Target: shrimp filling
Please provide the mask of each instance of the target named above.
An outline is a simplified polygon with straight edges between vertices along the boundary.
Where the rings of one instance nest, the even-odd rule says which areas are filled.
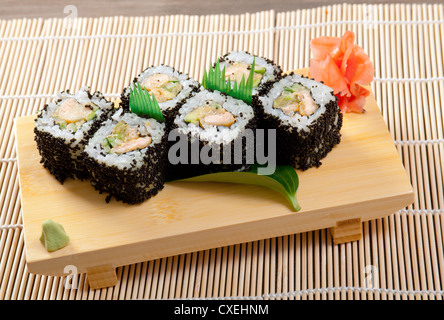
[[[241,81],[243,76],[245,81],[247,80],[251,70],[251,65],[245,62],[234,62],[227,66],[225,72],[225,77],[226,79],[230,78],[230,81],[237,81],[238,84]],[[255,66],[253,77],[253,87],[257,87],[261,81],[264,73],[265,73],[265,67]]]
[[[152,142],[152,138],[148,134],[146,127],[149,126],[148,120],[145,127],[137,126],[131,126],[123,121],[120,121],[112,130],[111,134],[106,137],[102,142],[102,146],[104,150],[108,153],[114,153],[121,154],[138,149],[142,149],[148,146]]]
[[[53,116],[55,123],[58,124],[61,129],[66,129],[75,132],[79,129],[81,125],[88,121],[93,119],[96,117],[96,113],[99,108],[98,106],[92,103],[87,104],[83,104],[79,103],[76,99],[72,98],[68,98],[57,108]]]
[[[176,97],[182,89],[183,87],[177,78],[168,76],[169,75],[161,74],[157,73],[147,77],[142,81],[141,86],[150,92],[155,97],[158,102],[165,102],[170,100]]]
[[[187,114],[184,119],[185,122],[192,123],[199,126],[199,125],[204,129],[209,126],[223,126],[230,127],[236,120],[235,116],[222,107],[221,105],[212,101],[206,101],[205,105],[198,107],[192,111]]]
[[[273,105],[274,108],[280,109],[288,116],[293,116],[297,113],[303,116],[309,116],[313,114],[318,108],[314,100],[311,95],[310,91],[311,90],[300,84],[296,83],[290,87],[285,87],[282,93],[279,97],[274,100]]]

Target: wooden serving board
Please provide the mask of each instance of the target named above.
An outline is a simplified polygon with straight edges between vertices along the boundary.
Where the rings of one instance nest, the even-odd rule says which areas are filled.
[[[413,202],[413,190],[373,95],[367,99],[365,114],[344,114],[341,143],[334,148],[323,161],[322,166],[298,173],[300,181],[297,197],[302,209],[298,212],[293,212],[287,200],[277,192],[261,187],[221,183],[178,182],[168,183],[158,195],[140,205],[127,205],[113,200],[109,203],[104,202],[106,195],[96,192],[88,181],[66,181],[62,186],[40,163],[40,158],[34,139],[33,127],[35,116],[17,117],[15,124],[27,266],[30,273],[59,276],[68,275],[63,271],[66,266],[74,266],[79,273],[87,273],[91,288],[99,288],[114,285],[117,280],[115,272],[116,267],[174,255],[313,230],[331,228],[335,243],[357,240],[361,237],[361,222],[389,215]],[[39,240],[43,221],[49,218],[62,224],[70,238],[68,246],[52,253],[47,252]]]

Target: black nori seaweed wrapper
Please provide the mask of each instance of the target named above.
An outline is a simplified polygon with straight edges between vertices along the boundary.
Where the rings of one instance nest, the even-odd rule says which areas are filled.
[[[194,92],[199,90],[200,85],[196,80],[196,85],[191,91],[189,95],[178,101],[174,107],[167,110],[162,110],[162,113],[165,119],[166,129],[168,132],[171,127],[177,114],[180,107]],[[129,110],[129,96],[128,85],[123,91],[120,97],[121,101],[120,106],[126,110]],[[151,66],[142,71],[138,76],[133,79],[132,83],[136,84],[141,74],[152,68],[157,66]],[[180,73],[180,74],[184,74],[172,67],[166,65],[162,65]],[[194,80],[188,76],[187,80]]]
[[[188,145],[188,164],[171,164],[168,160],[167,167],[167,180],[172,180],[216,172],[229,171],[235,171],[239,170],[244,171],[248,171],[252,163],[248,163],[247,155],[247,151],[254,150],[254,146],[248,144],[246,137],[243,133],[248,129],[252,129],[254,137],[257,126],[257,119],[255,111],[254,113],[254,117],[246,124],[243,132],[236,138],[226,143],[216,144],[213,142],[200,140],[199,137],[192,137],[191,133],[189,133],[182,139],[187,139]],[[198,141],[199,147],[199,155],[203,147],[208,146],[213,150],[219,150],[219,155],[215,157],[220,158],[220,163],[202,164],[199,159],[199,164],[192,163],[191,153],[193,141]],[[234,155],[234,147],[237,142],[242,145],[242,157],[240,162]],[[223,152],[224,148],[229,148],[231,151],[231,156],[230,163],[223,163]],[[179,128],[173,121],[173,123],[169,130],[175,130]],[[198,91],[197,89],[188,99],[181,102],[180,107]],[[178,140],[168,142],[168,148],[175,144]],[[228,96],[226,93],[220,92],[223,96]],[[209,153],[209,157],[211,157],[213,153]],[[240,143],[239,139],[243,139]]]
[[[143,164],[139,167],[136,167],[135,159],[129,169],[121,169],[113,165],[109,166],[99,162],[94,158],[90,157],[85,151],[83,154],[84,162],[90,173],[90,178],[92,186],[101,193],[107,193],[106,201],[109,202],[113,196],[118,201],[130,204],[136,204],[141,203],[157,194],[164,187],[165,179],[167,148],[167,133],[165,132],[162,138],[162,141],[152,146],[145,148],[140,152],[146,152],[142,160]]]
[[[252,147],[254,152],[254,145],[249,144],[245,135],[241,133],[234,139],[226,143],[217,144],[213,142],[205,141],[201,140],[197,137],[193,137],[189,132],[186,137],[188,144],[188,164],[172,164],[168,161],[167,180],[173,180],[211,173],[229,171],[248,171],[252,163],[248,163],[247,152],[251,150]],[[207,146],[211,149],[209,150],[218,152],[217,158],[220,159],[220,163],[211,163],[207,164],[201,163],[199,157],[199,163],[192,163],[192,158],[191,154],[192,150],[192,141],[197,141],[193,143],[198,143],[199,153],[200,154],[203,148]],[[256,124],[256,120],[254,116],[246,125],[244,130],[251,129],[255,134]],[[235,156],[235,146],[238,142],[242,148],[242,155],[240,161]],[[231,152],[230,162],[224,164],[223,157],[223,152],[228,148]],[[177,141],[170,141],[169,145],[170,147]],[[213,156],[212,151],[207,155],[211,158]],[[177,128],[177,126],[173,128],[173,130]],[[242,138],[242,142],[238,140]]]
[[[95,118],[91,127],[80,142],[73,146],[74,138],[68,142],[62,138],[56,137],[45,131],[41,131],[35,127],[34,130],[35,135],[34,140],[36,141],[38,150],[41,157],[41,163],[62,185],[67,178],[84,180],[89,178],[89,174],[83,162],[82,152],[88,141],[98,129],[101,125],[101,123],[110,117],[114,111],[114,107],[110,110],[102,109],[104,111],[101,116]],[[93,95],[97,95],[103,97],[102,93],[96,92],[93,94],[87,92],[91,99]],[[42,109],[46,111],[48,107],[47,103]],[[65,91],[69,94],[69,89]],[[42,116],[40,112],[38,118]]]
[[[332,150],[334,146],[340,143],[341,137],[340,130],[342,126],[343,116],[338,105],[338,99],[336,98],[327,104],[325,112],[315,121],[308,126],[309,132],[303,130],[299,131],[295,128],[285,123],[275,116],[265,112],[261,100],[257,97],[253,97],[254,102],[259,108],[259,117],[261,120],[260,128],[265,128],[276,129],[276,142],[277,164],[284,165],[290,165],[297,169],[306,170],[312,167],[318,167],[322,164],[321,160]],[[337,117],[337,122],[335,123]]]

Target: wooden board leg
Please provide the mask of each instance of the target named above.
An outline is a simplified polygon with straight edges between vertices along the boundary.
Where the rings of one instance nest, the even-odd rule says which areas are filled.
[[[87,278],[91,289],[98,289],[112,286],[116,285],[117,282],[116,269],[110,266],[100,266],[87,269]]]
[[[351,219],[336,222],[336,226],[331,228],[331,231],[333,238],[334,243],[337,244],[354,241],[360,240],[362,236],[362,224],[360,218]]]

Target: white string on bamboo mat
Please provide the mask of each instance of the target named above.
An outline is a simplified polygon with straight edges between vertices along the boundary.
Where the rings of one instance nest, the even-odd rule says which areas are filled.
[[[224,35],[245,35],[289,30],[307,29],[333,25],[344,25],[348,24],[359,25],[414,25],[443,24],[444,20],[422,20],[414,21],[410,20],[398,21],[376,20],[347,20],[323,22],[311,24],[305,24],[289,26],[277,26],[268,28],[260,29],[237,31],[220,31],[198,32],[183,32],[169,33],[147,34],[111,34],[89,35],[52,36],[20,37],[4,37],[0,38],[0,41],[31,41],[54,40],[81,40],[104,39],[138,38],[153,38],[179,36],[201,36]]]
[[[385,78],[379,77],[375,77],[372,79],[376,82],[387,83],[410,83],[408,82],[417,83],[426,83],[431,82],[444,81],[444,77],[417,78],[393,78],[389,77]],[[52,99],[56,98],[56,94],[19,94],[15,95],[0,95],[0,99],[6,100],[11,99]],[[122,95],[119,93],[103,93],[104,96],[112,98],[117,98]]]
[[[26,94],[22,95],[0,95],[0,99],[6,100],[11,99],[54,99],[58,96],[55,94]],[[103,95],[110,98],[117,98],[121,96],[121,94],[119,93],[104,93]]]
[[[0,225],[0,231],[4,230],[17,229],[21,229],[23,228],[23,224],[11,224],[7,225]]]
[[[444,213],[444,209],[402,209],[397,212],[399,213],[403,213],[410,214],[408,213],[417,214],[440,214]]]
[[[183,298],[178,300],[259,300],[272,299],[287,298],[296,296],[300,296],[320,293],[318,294],[333,292],[350,292],[350,291],[362,293],[380,293],[406,295],[421,295],[425,294],[430,295],[444,295],[444,290],[408,290],[384,288],[376,288],[348,286],[344,286],[342,287],[333,287],[317,288],[298,290],[293,291],[289,292],[264,294],[256,296],[238,296],[218,297],[196,298]]]
[[[374,76],[373,81],[384,83],[406,83],[413,82],[424,83],[433,82],[444,81],[444,77],[440,77],[420,78],[387,78],[375,77]]]
[[[400,146],[409,145],[424,145],[435,144],[444,143],[444,139],[427,139],[423,140],[394,140],[395,145],[402,145]]]

